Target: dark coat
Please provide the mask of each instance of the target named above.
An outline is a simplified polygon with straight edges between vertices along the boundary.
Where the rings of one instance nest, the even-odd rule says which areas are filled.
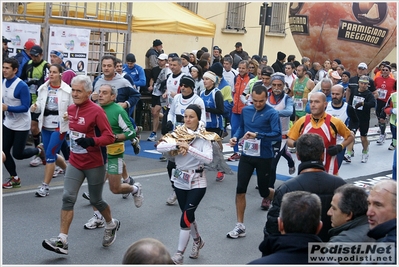
[[[363,215],[352,220],[340,226],[332,228],[327,232],[331,237],[329,241],[332,242],[372,242],[376,240],[367,236],[369,229],[368,219],[366,215]]]
[[[318,235],[325,243],[329,240],[328,231],[331,227],[331,222],[330,218],[327,214],[335,189],[347,183],[343,179],[337,176],[331,175],[325,172],[322,162],[316,163],[307,162],[299,164],[298,173],[307,168],[315,168],[323,170],[318,172],[305,172],[283,183],[276,189],[274,198],[272,204],[272,208],[268,211],[267,220],[264,231],[265,237],[266,238],[268,234],[279,233],[278,228],[277,219],[279,215],[283,194],[294,191],[305,191],[317,194],[320,197],[322,206],[322,213],[321,218],[323,223],[323,227]]]
[[[271,235],[265,240],[260,244],[259,248],[262,253],[263,257],[253,261],[247,264],[308,264],[308,242],[322,242],[318,236],[310,234],[292,233],[282,235],[280,234],[275,234]]]

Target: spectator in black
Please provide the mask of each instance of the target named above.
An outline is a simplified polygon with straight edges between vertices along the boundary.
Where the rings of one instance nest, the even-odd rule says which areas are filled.
[[[260,244],[259,248],[262,253],[262,258],[253,261],[248,264],[308,264],[308,242],[321,242],[321,240],[317,235],[323,226],[321,219],[322,206],[320,197],[313,193],[303,191],[287,192],[283,197],[281,205],[281,210],[278,219],[278,228],[281,234],[271,235]]]
[[[317,235],[325,242],[329,240],[328,231],[331,227],[330,219],[327,214],[335,189],[346,183],[343,179],[337,176],[329,174],[325,171],[323,163],[324,155],[324,143],[322,138],[319,134],[308,133],[302,135],[296,142],[296,152],[298,160],[302,162],[298,167],[298,176],[291,179],[283,183],[276,189],[274,198],[272,204],[272,208],[268,211],[267,220],[264,230],[264,238],[267,239],[270,234],[279,233],[277,219],[279,215],[283,195],[289,192],[296,191],[305,191],[317,194],[320,197],[322,205],[322,216],[323,227]]]
[[[245,60],[249,60],[250,58],[247,52],[243,50],[241,42],[236,42],[235,46],[235,50],[231,51],[230,54],[232,56],[233,60],[233,68],[235,69],[237,68],[240,61]]]
[[[274,70],[274,72],[280,72],[284,73],[284,63],[286,60],[286,54],[283,54],[285,53],[279,51],[277,54],[277,58],[275,63],[272,66],[272,67]]]
[[[7,37],[2,36],[3,50],[3,58],[2,56],[3,60],[4,60],[4,59],[9,57],[8,44],[8,43],[12,41],[6,38]]]
[[[158,57],[163,51],[162,41],[158,39],[155,39],[153,42],[153,46],[146,52],[145,59],[145,69],[152,69],[157,66],[158,66]]]

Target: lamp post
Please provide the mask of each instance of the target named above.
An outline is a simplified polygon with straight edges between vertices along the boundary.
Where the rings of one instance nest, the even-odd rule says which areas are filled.
[[[268,3],[264,2],[260,9],[260,22],[259,22],[261,26],[260,38],[259,51],[258,55],[261,57],[262,57],[263,51],[264,42],[265,34],[266,18],[267,14],[267,4]]]

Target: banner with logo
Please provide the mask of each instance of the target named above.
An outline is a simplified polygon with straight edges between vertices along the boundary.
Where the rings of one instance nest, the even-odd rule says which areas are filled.
[[[299,51],[302,57],[306,56],[310,58],[312,62],[318,62],[322,64],[328,59],[332,60],[336,59],[340,59],[345,68],[350,71],[351,75],[356,75],[357,67],[360,62],[366,63],[370,71],[380,64],[383,59],[397,46],[397,2],[344,2],[336,1],[331,3],[317,2],[296,2],[290,3],[289,14],[289,21],[291,32]]]
[[[78,74],[87,74],[89,46],[90,36],[90,30],[86,29],[73,28],[61,27],[55,27],[51,26],[50,29],[49,41],[48,54],[48,59],[50,59],[50,53],[53,49],[59,51],[63,53],[63,60],[65,64],[66,68],[69,68],[73,70]]]
[[[15,56],[19,52],[24,49],[24,44],[28,41],[32,41],[38,45],[40,45],[40,41],[41,27],[40,25],[21,23],[6,22],[2,22],[2,35],[8,39],[12,41],[8,43],[9,53],[9,57]]]

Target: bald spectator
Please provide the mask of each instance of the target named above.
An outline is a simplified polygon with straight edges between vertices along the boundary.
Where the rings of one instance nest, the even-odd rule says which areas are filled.
[[[163,264],[174,264],[168,251],[164,244],[157,240],[152,238],[143,238],[133,243],[127,250],[124,255],[123,259],[122,264],[150,264],[154,265]]]
[[[331,202],[331,206],[327,213],[327,215],[331,217],[331,225],[333,228],[328,231],[330,238],[329,242],[372,242],[376,240],[367,236],[369,229],[367,214],[367,193],[363,188],[350,184],[345,184],[336,189]]]
[[[397,199],[397,182],[392,180],[383,180],[378,183],[371,189],[367,200],[368,202],[368,207],[367,214],[370,230],[367,235],[377,240],[377,242],[394,242],[396,248],[396,239],[397,233],[396,221],[397,213],[396,215]]]

